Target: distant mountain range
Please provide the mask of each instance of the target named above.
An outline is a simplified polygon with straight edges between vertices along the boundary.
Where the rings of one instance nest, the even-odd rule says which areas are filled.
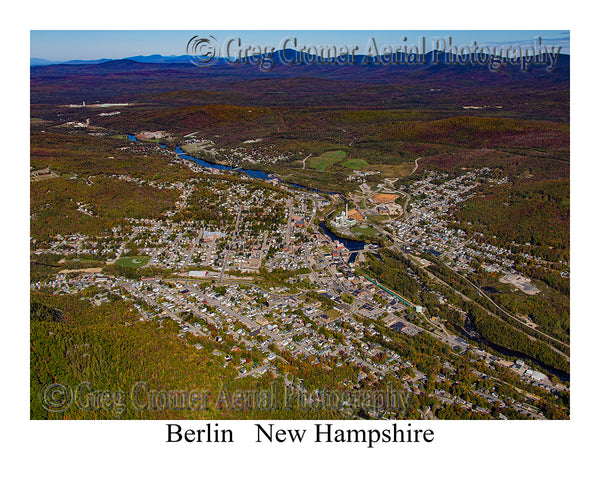
[[[189,64],[195,61],[196,57],[188,55],[175,55],[165,56],[158,54],[154,54],[145,56],[141,55],[123,58],[124,59],[109,59],[105,58],[92,60],[83,60],[53,61],[35,57],[30,59],[30,67],[54,65],[90,65],[106,63],[106,62],[128,60],[139,63],[164,64]],[[290,49],[275,51],[271,56],[275,65],[287,63],[283,60],[295,57],[303,60],[307,65],[327,63],[325,58],[311,56],[304,52],[301,53]],[[431,51],[425,54],[425,64],[431,64],[434,58],[442,64],[444,64],[444,54],[440,52]],[[415,67],[414,62],[406,61],[406,56],[401,52],[393,66]],[[354,64],[368,64],[371,57],[364,55],[356,55]],[[211,62],[211,65],[223,65],[233,63],[226,58],[221,57]],[[560,63],[564,64],[566,56],[568,62],[569,55],[561,54],[559,56],[562,60]],[[478,57],[480,62],[486,62],[488,57],[484,55]],[[467,63],[476,64],[476,61],[468,61]],[[264,54],[260,57],[253,57],[257,59],[264,58]],[[475,55],[471,56],[475,60]]]
[[[90,60],[79,60],[57,61],[53,61],[40,58],[30,58],[30,66],[65,65],[87,65],[104,63],[109,61],[124,60],[131,60],[140,63],[189,63],[191,57],[187,55],[175,56],[165,56],[157,54],[153,55],[128,57],[124,59],[110,59],[106,58]]]
[[[568,101],[570,78],[570,55],[557,55],[554,70],[548,71],[545,64],[532,65],[526,71],[519,65],[506,63],[497,71],[489,68],[491,57],[471,57],[462,62],[447,62],[441,52],[428,52],[418,64],[402,56],[390,64],[378,64],[373,57],[357,55],[352,63],[338,59],[320,59],[292,50],[276,51],[271,57],[257,56],[252,63],[234,64],[223,58],[216,59],[210,65],[200,66],[193,64],[190,56],[139,56],[116,60],[77,60],[55,64],[45,64],[43,59],[33,59],[30,70],[31,104],[65,104],[97,101],[101,102],[132,101],[163,102],[167,91],[181,105],[205,103],[282,106],[301,104],[305,105],[392,108],[421,108],[425,105],[434,106],[451,101],[447,108],[454,109],[474,105],[502,105],[506,108],[527,109],[529,104],[539,105],[547,96],[552,105],[543,109],[543,116],[550,113],[565,117],[563,104]],[[259,63],[272,63],[271,69],[261,69]],[[566,92],[557,104],[557,91]],[[293,57],[297,59],[294,65],[288,61]]]
[[[116,60],[101,59],[95,60],[73,60],[56,64],[40,58],[31,58],[31,77],[50,76],[137,73],[142,74],[150,72],[157,74],[178,72],[210,77],[226,75],[240,79],[309,77],[356,81],[381,82],[408,80],[408,76],[417,81],[421,79],[436,80],[446,79],[450,81],[469,80],[491,84],[548,80],[552,83],[570,82],[570,56],[561,54],[546,59],[550,63],[535,62],[526,68],[507,59],[500,59],[487,55],[472,55],[460,61],[448,57],[442,52],[433,51],[421,56],[406,56],[400,52],[393,62],[378,61],[383,57],[356,55],[351,63],[345,57],[325,58],[310,56],[306,53],[289,50],[279,50],[268,56],[264,55],[252,57],[250,62],[235,63],[225,58],[218,58],[206,65],[198,66],[195,57],[187,55],[175,56],[149,55]],[[493,63],[500,68],[489,68]]]

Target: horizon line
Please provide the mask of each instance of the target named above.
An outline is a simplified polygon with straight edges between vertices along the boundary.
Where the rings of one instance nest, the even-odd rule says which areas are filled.
[[[273,55],[283,51],[292,51],[311,58],[332,59],[350,56],[375,58],[380,57],[385,57],[393,55],[411,56],[409,55],[422,56],[437,52],[441,52],[447,55],[457,55],[446,51],[433,49],[424,53],[418,52],[401,52],[396,51],[391,54],[385,53],[372,54],[368,53],[341,54],[334,56],[326,57],[291,48],[281,49],[283,48],[268,52],[249,56],[259,58],[267,54]],[[104,57],[89,59],[50,60],[46,58],[38,57],[29,57],[30,60],[42,60],[46,62],[51,62],[47,65],[31,65],[34,66],[46,66],[64,64],[71,62],[96,62],[105,63],[113,61],[126,60],[130,60],[137,63],[133,58],[146,58],[150,57],[173,58],[182,58],[187,57],[196,59],[197,55],[183,54],[179,55],[173,54],[166,55],[158,54],[136,55],[117,58],[108,58]],[[490,53],[471,53],[465,54],[458,54],[459,57],[481,55],[502,58],[516,58],[516,56],[501,56]],[[535,53],[534,57],[540,54],[549,54],[570,56],[570,51],[563,52],[560,45],[556,54],[553,46],[551,51]],[[224,60],[229,61],[233,59],[239,60],[245,57],[237,56],[219,56],[210,61],[211,64],[218,60]]]

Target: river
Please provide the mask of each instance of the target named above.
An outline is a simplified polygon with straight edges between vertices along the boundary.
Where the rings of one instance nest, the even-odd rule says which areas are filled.
[[[245,169],[237,167],[237,168],[212,162],[187,154],[178,146],[175,148],[175,152],[180,158],[188,160],[206,168],[228,171],[237,171],[242,172],[253,178],[264,180],[268,180],[278,178],[273,174],[259,170]],[[338,192],[327,192],[313,188],[290,182],[286,182],[286,184],[296,188],[318,193],[326,193],[332,195],[344,195]],[[134,142],[138,141],[134,134],[128,134],[127,136],[130,141]],[[165,149],[167,145],[159,144],[161,148]]]
[[[174,151],[180,158],[191,161],[206,168],[227,171],[240,171],[253,178],[264,180],[268,180],[276,177],[274,175],[258,170],[250,170],[223,165],[207,161],[185,153],[178,145]],[[344,239],[337,236],[332,231],[328,229],[324,222],[321,222],[320,226],[324,233],[333,240],[342,243],[350,252],[357,252],[364,249],[366,243],[361,241]],[[334,192],[323,192],[319,190],[294,183],[287,183],[292,187],[320,193],[337,194]],[[129,134],[128,137],[130,141],[137,141],[135,135]],[[350,259],[351,264],[356,258],[357,254],[353,253]],[[165,145],[159,144],[161,148],[165,148]]]
[[[176,147],[175,151],[180,158],[195,162],[203,167],[227,171],[240,171],[253,178],[265,180],[276,178],[274,175],[258,170],[250,170],[212,163],[185,153],[180,147]],[[481,342],[487,344],[491,347],[508,356],[515,356],[539,365],[557,376],[564,381],[569,380],[570,375],[544,364],[521,352],[517,352],[486,341]],[[344,245],[352,253],[348,263],[353,263],[357,256],[357,252],[364,249],[367,244],[361,241],[345,239],[337,236],[326,226],[325,222],[321,222],[320,227],[327,236],[334,241],[338,241]],[[319,190],[293,183],[287,183],[296,188],[312,191],[319,193],[324,193]],[[137,141],[135,135],[128,134],[128,138],[132,141]],[[165,148],[165,145],[160,144],[160,148]],[[332,194],[336,192],[326,192]]]
[[[496,344],[482,337],[482,336],[476,329],[475,324],[470,315],[467,315],[465,322],[465,328],[461,328],[472,341],[480,343],[481,345],[489,347],[508,357],[515,357],[535,366],[536,365],[546,370],[550,373],[556,375],[562,382],[570,381],[570,374],[557,369],[525,353]]]
[[[274,178],[271,174],[258,170],[251,170],[233,167],[210,162],[204,160],[185,153],[180,147],[175,147],[175,153],[181,158],[187,160],[192,161],[201,166],[214,169],[228,171],[239,171],[253,178],[264,180],[268,180]]]
[[[355,240],[350,240],[339,237],[333,233],[330,229],[327,228],[325,222],[321,222],[320,226],[324,233],[331,239],[335,241],[337,240],[345,246],[349,251],[354,252],[359,251],[364,249],[367,244],[363,242]]]

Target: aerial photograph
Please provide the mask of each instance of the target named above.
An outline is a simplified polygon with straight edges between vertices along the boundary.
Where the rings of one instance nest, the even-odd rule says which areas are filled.
[[[228,431],[215,426],[218,420],[380,421],[455,420],[570,420],[570,30],[530,30],[290,30],[30,30],[29,211],[29,418],[33,420],[199,420],[208,425],[205,441],[227,442]],[[342,422],[320,432],[323,443],[348,438]]]

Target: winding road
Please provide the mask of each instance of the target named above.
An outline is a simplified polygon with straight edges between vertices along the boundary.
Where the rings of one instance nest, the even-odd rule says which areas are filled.
[[[410,175],[414,174],[418,168],[418,161],[423,158],[422,157],[418,157],[420,158],[415,159],[415,167],[411,173]]]

